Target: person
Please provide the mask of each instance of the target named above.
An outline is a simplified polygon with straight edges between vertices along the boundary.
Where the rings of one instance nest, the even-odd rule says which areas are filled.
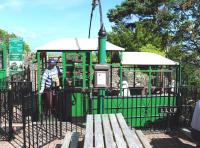
[[[60,89],[61,87],[60,83],[59,78],[61,74],[59,67],[56,65],[57,63],[54,59],[50,59],[49,62],[48,68],[46,69],[45,70],[43,74],[42,79],[40,93],[43,94],[44,98],[44,110],[46,115],[51,114],[51,112],[53,108],[54,103],[53,96],[53,91],[56,89]]]
[[[123,90],[122,95],[125,96],[130,96],[130,92],[128,83],[128,79],[124,73],[121,75],[123,75],[122,82],[122,92]]]
[[[191,134],[193,139],[197,141],[197,147],[200,147],[200,100],[196,102],[196,104],[192,119],[191,126],[192,127]]]

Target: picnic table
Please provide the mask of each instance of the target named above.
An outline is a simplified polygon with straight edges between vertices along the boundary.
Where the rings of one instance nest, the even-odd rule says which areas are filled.
[[[147,148],[151,147],[151,146],[148,141],[140,130],[131,130],[127,125],[122,114],[120,113],[116,113],[118,114],[105,114],[99,115],[101,114],[91,115],[87,115],[86,127],[86,131],[84,143],[84,148],[94,148],[92,147],[101,148],[112,148],[116,147],[121,148],[127,148],[125,147],[132,148]]]

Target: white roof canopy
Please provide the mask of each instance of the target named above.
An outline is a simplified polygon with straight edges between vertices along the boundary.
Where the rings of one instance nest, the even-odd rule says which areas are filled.
[[[122,55],[122,62],[120,62],[124,65],[179,65],[179,63],[177,62],[175,62],[171,60],[160,55],[154,53],[144,52],[123,52]]]
[[[91,39],[83,38],[64,38],[60,39],[54,40],[48,43],[36,48],[35,50],[38,51],[51,51],[68,50],[73,50],[77,51],[82,50],[98,50],[98,39],[96,38]],[[121,51],[125,50],[125,49],[115,45],[107,41],[106,44],[106,50]]]

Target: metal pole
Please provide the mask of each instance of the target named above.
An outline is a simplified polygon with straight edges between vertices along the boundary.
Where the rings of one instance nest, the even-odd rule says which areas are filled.
[[[5,45],[4,44],[2,45],[3,49],[3,69],[5,70],[4,74],[4,78],[6,78],[7,74],[7,51]]]
[[[38,87],[37,88],[38,92],[40,92],[39,91],[41,87],[41,72],[40,63],[41,65],[40,58],[40,52],[37,52],[37,80],[38,84],[37,85]],[[38,108],[39,113],[39,117],[41,117],[42,109],[42,102],[41,95],[42,94],[38,93]]]
[[[62,80],[62,84],[63,88],[65,88],[66,76],[66,53],[64,50],[62,53],[62,68],[63,72],[61,73],[63,73]]]
[[[99,57],[99,64],[106,64],[106,31],[103,24],[102,25],[100,29],[98,34],[99,36],[98,40],[99,48],[98,59]],[[100,88],[98,92],[99,97],[100,101],[100,114],[104,113],[104,102],[105,94],[105,90],[104,88]]]

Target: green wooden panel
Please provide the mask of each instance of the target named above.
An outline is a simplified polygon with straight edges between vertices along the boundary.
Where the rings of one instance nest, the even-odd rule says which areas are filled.
[[[128,125],[135,127],[144,126],[147,124],[158,121],[160,121],[167,117],[167,113],[164,113],[160,112],[159,106],[161,108],[171,106],[175,106],[176,104],[176,98],[172,96],[156,96],[158,97],[153,96],[153,97],[133,98],[123,98],[125,99],[119,98],[110,98],[106,97],[104,100],[104,112],[105,114],[116,113],[122,113],[123,115],[127,120]],[[85,99],[83,99],[80,93],[77,93],[73,96],[76,96],[76,100],[74,105],[73,103],[72,112],[72,116],[74,117],[78,117],[83,116],[84,111],[82,107]],[[97,98],[94,98],[92,102],[92,107],[93,109],[92,114],[97,114],[97,104],[98,106]],[[85,110],[88,111],[88,103],[87,101],[87,105]]]

